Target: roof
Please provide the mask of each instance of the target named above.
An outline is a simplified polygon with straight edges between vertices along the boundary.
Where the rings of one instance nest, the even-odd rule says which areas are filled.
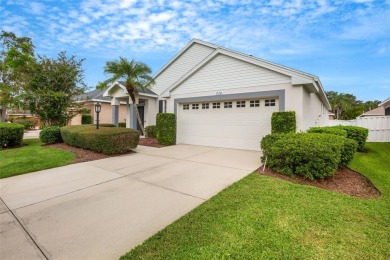
[[[96,101],[107,102],[111,102],[111,99],[112,98],[103,96],[104,90],[102,90],[96,89],[91,91],[84,93],[86,94],[79,95],[76,97],[76,101]]]
[[[385,108],[384,106],[380,106],[380,107],[370,110],[366,112],[361,115],[360,116],[360,117],[373,116],[385,116]]]
[[[222,54],[248,62],[280,73],[286,75],[291,76],[293,85],[304,85],[311,88],[313,91],[318,93],[322,101],[326,106],[329,111],[331,107],[327,98],[321,82],[318,76],[310,74],[284,66],[258,58],[251,55],[244,54],[237,51],[233,50],[213,44],[197,39],[193,39],[176,55],[161,69],[154,75],[154,79],[159,75],[165,70],[188,49],[194,44],[200,44],[214,49],[214,51],[201,62],[188,72],[171,86],[161,93],[162,96],[167,94],[174,89],[204,66],[218,54]]]
[[[379,106],[384,106],[382,107],[389,106],[390,106],[390,97],[388,98],[378,105]]]
[[[137,93],[142,94],[156,95],[157,97],[157,94],[151,90],[147,88],[143,89],[141,87],[137,86],[135,88]],[[124,87],[125,87],[125,82],[123,81],[116,81],[120,84]]]

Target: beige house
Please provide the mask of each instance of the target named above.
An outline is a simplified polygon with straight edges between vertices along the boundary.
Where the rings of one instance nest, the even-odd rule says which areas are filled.
[[[328,112],[331,108],[324,91],[320,79],[316,76],[206,42],[195,39],[190,42],[159,71],[154,75],[155,83],[150,93],[138,93],[136,103],[143,108],[145,125],[154,125],[156,121],[156,113],[161,112],[175,113],[177,117],[177,130],[176,143],[201,145],[256,150],[260,149],[259,145],[260,139],[271,132],[271,114],[276,111],[295,111],[297,118],[297,131],[303,131],[313,126],[326,126],[329,118]],[[110,97],[113,114],[113,122],[117,124],[116,117],[120,102],[128,103],[127,118],[127,127],[136,128],[136,120],[133,107],[124,87],[120,82],[116,82],[103,93],[103,97]],[[112,95],[108,91],[116,85],[120,85]]]

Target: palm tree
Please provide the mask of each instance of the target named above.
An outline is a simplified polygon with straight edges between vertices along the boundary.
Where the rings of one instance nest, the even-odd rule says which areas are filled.
[[[126,89],[133,103],[137,118],[139,124],[142,131],[143,135],[145,135],[144,127],[138,109],[136,102],[135,94],[138,94],[138,89],[145,90],[151,87],[154,82],[153,78],[150,75],[152,71],[151,68],[144,63],[135,61],[133,59],[130,61],[123,57],[119,57],[119,60],[110,61],[106,62],[104,70],[104,74],[109,74],[112,76],[110,78],[99,84],[99,88],[105,87],[109,84],[112,84],[117,81],[120,80],[124,81]]]

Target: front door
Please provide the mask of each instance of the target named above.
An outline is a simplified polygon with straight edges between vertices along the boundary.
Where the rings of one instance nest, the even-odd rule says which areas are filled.
[[[144,124],[144,106],[139,106],[138,104],[137,108],[138,106],[138,109],[142,123]],[[141,132],[141,136],[142,135],[142,131],[138,121],[138,118],[137,120],[137,130]]]

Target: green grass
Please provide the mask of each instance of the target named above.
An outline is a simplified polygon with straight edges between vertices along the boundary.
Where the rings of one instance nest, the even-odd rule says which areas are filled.
[[[120,259],[317,259],[390,259],[390,161],[387,157],[390,153],[390,143],[367,143],[368,153],[360,153],[356,155],[350,166],[370,178],[383,194],[379,199],[371,200],[361,199],[313,187],[296,184],[266,176],[252,174],[229,187],[163,230],[159,232],[125,255]]]
[[[4,150],[0,150],[0,178],[4,178],[31,172],[52,168],[62,166],[70,163],[75,156],[74,154],[66,151],[52,149],[42,146],[40,139],[27,139],[23,141],[23,147],[15,148]]]

